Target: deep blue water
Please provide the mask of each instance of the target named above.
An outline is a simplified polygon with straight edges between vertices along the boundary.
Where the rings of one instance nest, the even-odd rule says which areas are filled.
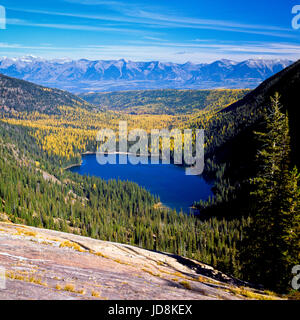
[[[182,210],[188,214],[194,201],[205,200],[212,194],[211,189],[211,185],[204,180],[201,176],[191,176],[185,175],[185,171],[183,167],[176,166],[172,164],[149,164],[141,164],[133,165],[128,161],[128,165],[119,164],[119,155],[117,155],[117,164],[111,164],[99,165],[96,159],[96,155],[91,154],[82,156],[82,165],[70,168],[70,170],[80,174],[100,177],[105,180],[115,179],[126,180],[135,182],[149,191],[154,195],[158,195],[162,203],[167,206],[178,211]]]

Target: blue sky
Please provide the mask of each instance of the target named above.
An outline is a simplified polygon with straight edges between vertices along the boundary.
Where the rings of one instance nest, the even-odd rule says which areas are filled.
[[[49,1],[25,0],[0,0],[0,4],[6,8],[6,29],[0,29],[0,56],[14,57],[28,55],[33,55],[47,58],[98,59],[125,59],[139,61],[157,60],[184,63],[188,61],[197,63],[213,61],[219,59],[230,59],[239,61],[251,58],[284,58],[296,60],[300,58],[300,29],[296,30],[292,28],[292,6],[300,4],[300,0],[253,0],[249,1],[227,0],[154,0],[148,1],[116,0],[53,0]]]

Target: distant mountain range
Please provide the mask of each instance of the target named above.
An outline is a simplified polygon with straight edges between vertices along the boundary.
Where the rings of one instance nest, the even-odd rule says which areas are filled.
[[[32,56],[27,56],[20,58],[0,58],[0,73],[50,87],[55,87],[77,93],[97,91],[112,91],[171,88],[176,89],[199,89],[222,88],[254,88],[266,79],[290,65],[294,61],[281,59],[271,60],[253,59],[240,62],[229,60],[221,60],[206,64],[194,64],[189,62],[184,64],[166,63],[157,61],[145,62],[135,62],[122,59],[106,61],[102,60],[88,60],[84,59],[78,60],[61,59],[47,60]]]

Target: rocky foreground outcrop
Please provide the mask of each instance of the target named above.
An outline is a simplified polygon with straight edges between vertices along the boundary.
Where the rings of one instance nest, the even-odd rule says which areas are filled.
[[[245,284],[218,271],[207,265],[188,259],[170,254],[150,251],[133,246],[96,240],[71,234],[0,222],[0,270],[5,270],[5,289],[0,289],[0,299],[123,299],[166,299],[170,300],[197,299],[274,299],[274,296],[267,295],[249,288],[244,288]]]

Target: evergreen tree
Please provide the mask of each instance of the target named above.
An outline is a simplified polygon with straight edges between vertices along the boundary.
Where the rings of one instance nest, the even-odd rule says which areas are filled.
[[[245,231],[245,237],[242,243],[240,255],[243,277],[252,282],[261,283],[271,289],[284,292],[289,289],[292,266],[299,263],[300,244],[299,239],[300,235],[299,228],[300,217],[299,212],[300,199],[299,194],[299,177],[297,169],[290,170],[290,140],[288,122],[288,116],[280,112],[279,94],[276,94],[272,101],[271,109],[267,111],[265,118],[266,132],[256,132],[263,147],[258,154],[259,173],[251,182],[253,189],[251,195],[253,204],[250,211],[252,217],[250,225]]]
[[[292,171],[285,173],[284,181],[282,193],[284,198],[284,201],[282,205],[282,222],[281,227],[282,233],[283,249],[282,254],[283,252],[282,261],[283,269],[281,281],[279,283],[281,288],[288,289],[287,285],[289,284],[291,277],[291,271],[292,267],[300,263],[300,188],[299,186],[300,176],[296,167],[294,167]]]

